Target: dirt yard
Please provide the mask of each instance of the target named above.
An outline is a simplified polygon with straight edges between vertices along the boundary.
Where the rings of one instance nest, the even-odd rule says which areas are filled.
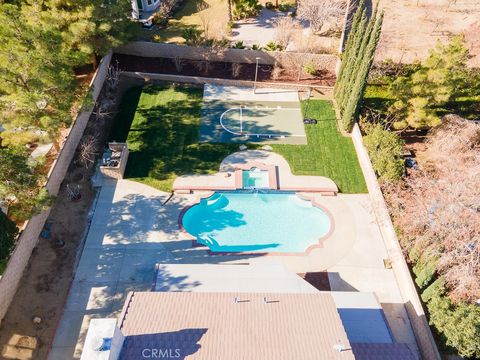
[[[204,61],[190,60],[182,59],[181,71],[178,71],[172,59],[162,58],[158,57],[152,58],[120,54],[115,54],[111,62],[118,62],[120,68],[125,71],[134,72],[143,72],[191,76],[222,78],[222,79],[253,80],[255,76],[255,64],[236,64],[211,61],[207,69]],[[258,78],[259,83],[263,81],[285,83],[299,83],[305,85],[312,85],[333,86],[335,82],[335,75],[327,71],[320,71],[314,75],[302,73],[300,80],[297,77],[296,69],[282,70],[276,77],[274,74],[274,68],[270,65],[259,65]],[[234,72],[233,67],[237,65],[237,69],[238,73],[236,77],[233,76]]]
[[[24,360],[29,359],[42,360],[46,359],[54,337],[67,297],[74,274],[74,270],[81,251],[88,224],[88,217],[95,195],[95,190],[91,187],[90,178],[94,172],[94,168],[90,165],[88,169],[79,162],[79,154],[77,150],[47,221],[52,223],[52,232],[51,239],[47,240],[41,238],[34,249],[16,294],[0,327],[0,359],[12,360],[10,359]],[[101,153],[107,139],[110,127],[113,121],[113,116],[100,120],[92,115],[83,136],[83,140],[95,134],[98,140],[95,151],[97,158]],[[78,185],[82,196],[80,200],[75,202],[70,200],[66,188],[67,183],[74,186]],[[64,240],[65,246],[56,245],[56,240]],[[119,94],[116,98],[120,98],[122,90],[118,90]],[[112,113],[118,104],[114,102]],[[35,321],[38,316],[40,322]]]
[[[480,0],[381,0],[380,4],[385,11],[385,16],[380,44],[377,53],[377,60],[391,59],[395,61],[410,62],[416,59],[423,59],[428,55],[428,51],[439,41],[446,42],[450,36],[464,32],[471,51],[475,56],[470,62],[470,66],[480,67]]]
[[[41,239],[33,252],[29,263],[16,294],[0,329],[0,353],[2,359],[45,359],[50,345],[53,340],[57,324],[60,318],[72,278],[73,269],[80,244],[83,238],[87,219],[87,214],[95,194],[84,178],[74,183],[81,185],[82,199],[76,203],[69,200],[65,188],[62,189],[54,204],[48,221],[52,222],[52,239],[60,239],[66,242],[64,247],[58,247],[54,245],[54,241]],[[33,321],[33,317],[41,317],[41,323],[36,325]],[[82,175],[77,172],[77,176]]]

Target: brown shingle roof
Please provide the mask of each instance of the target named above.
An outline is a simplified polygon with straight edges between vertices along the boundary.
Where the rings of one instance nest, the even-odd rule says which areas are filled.
[[[273,359],[277,360],[286,359],[354,359],[348,340],[331,295],[327,293],[301,294],[197,293],[168,292],[138,292],[129,294],[123,312],[120,323],[123,334],[127,337],[123,347],[121,359],[139,359],[143,349],[172,350],[178,349],[189,359]],[[340,352],[334,349],[334,345],[342,343],[347,350]]]

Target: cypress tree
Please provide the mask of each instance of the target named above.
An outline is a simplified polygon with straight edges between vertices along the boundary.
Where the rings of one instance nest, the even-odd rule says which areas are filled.
[[[364,52],[367,45],[369,36],[371,29],[370,23],[366,15],[365,9],[363,12],[361,21],[359,25],[359,30],[358,35],[353,44],[354,48],[350,61],[350,66],[346,68],[345,74],[344,83],[343,97],[337,102],[341,112],[343,112],[352,90],[351,86],[353,82],[354,82],[358,72],[358,69],[363,61]]]
[[[350,33],[348,38],[338,79],[334,89],[334,94],[341,116],[341,123],[344,130],[351,131],[355,120],[358,114],[365,89],[369,71],[373,63],[376,48],[379,40],[383,18],[383,12],[378,13],[378,5],[376,6],[370,19],[367,19],[366,12],[363,6],[364,2],[361,0],[358,8],[355,14]]]
[[[378,16],[372,18],[371,22],[375,21],[368,39],[368,43],[363,54],[363,60],[359,66],[357,75],[353,84],[352,82],[351,91],[348,100],[342,114],[342,122],[343,128],[347,131],[351,131],[355,120],[358,115],[366,85],[369,72],[373,63],[376,48],[378,44],[381,32],[381,29],[383,21],[383,12]]]
[[[363,12],[358,10],[364,8],[364,0],[361,0],[355,13],[350,30],[346,43],[345,50],[342,56],[343,60],[340,67],[339,74],[337,81],[334,88],[334,93],[336,97],[341,91],[344,77],[345,79],[345,70],[349,65],[350,55],[353,50],[353,45],[354,39],[356,39],[358,35],[358,29],[361,19]]]
[[[343,58],[342,65],[345,64],[339,75],[339,87],[338,96],[336,97],[338,105],[341,106],[346,96],[348,89],[348,84],[350,80],[354,73],[355,65],[359,55],[360,48],[365,31],[367,19],[365,10],[364,9],[359,13],[359,20],[356,26],[355,32],[352,34],[351,41],[349,45],[349,52],[346,51]]]
[[[352,72],[348,74],[346,79],[345,86],[345,94],[340,105],[340,111],[343,113],[347,105],[354,90],[354,85],[359,75],[359,71],[363,67],[365,62],[368,62],[368,58],[366,58],[366,53],[372,33],[374,25],[374,20],[377,15],[377,9],[375,9],[370,20],[365,21],[363,34],[362,32],[360,42],[355,58],[353,60],[354,63],[352,69],[351,67]]]

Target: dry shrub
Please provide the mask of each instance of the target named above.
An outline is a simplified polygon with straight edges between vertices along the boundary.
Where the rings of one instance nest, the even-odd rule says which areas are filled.
[[[274,40],[284,48],[286,48],[292,40],[297,32],[301,29],[300,25],[299,25],[298,21],[289,16],[284,16],[276,19],[273,25],[275,30]]]
[[[184,60],[178,56],[175,56],[173,60],[176,70],[176,71],[180,73],[183,69],[184,64]]]
[[[275,63],[273,68],[272,71],[271,76],[273,80],[278,80],[281,76],[284,70],[283,68],[276,63]]]
[[[242,65],[238,63],[232,63],[232,74],[233,78],[238,78],[240,74],[242,67]]]
[[[455,301],[474,301],[480,297],[480,125],[454,116],[446,116],[444,120],[444,124],[433,133],[427,142],[426,161],[419,170],[407,177],[405,181],[398,185],[385,188],[386,198],[390,204],[395,223],[401,230],[403,246],[407,249],[414,247],[431,257],[438,258],[436,271],[444,277],[451,298]]]

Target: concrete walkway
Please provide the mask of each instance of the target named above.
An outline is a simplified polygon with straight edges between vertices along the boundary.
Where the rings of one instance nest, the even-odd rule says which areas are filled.
[[[82,345],[91,318],[116,317],[123,306],[125,294],[133,290],[150,290],[152,283],[155,263],[169,260],[169,255],[161,241],[170,237],[170,230],[176,229],[175,215],[161,206],[169,195],[139,183],[123,180],[119,182],[105,181],[100,194],[92,223],[60,323],[49,356],[50,360],[65,360],[80,357]]]

